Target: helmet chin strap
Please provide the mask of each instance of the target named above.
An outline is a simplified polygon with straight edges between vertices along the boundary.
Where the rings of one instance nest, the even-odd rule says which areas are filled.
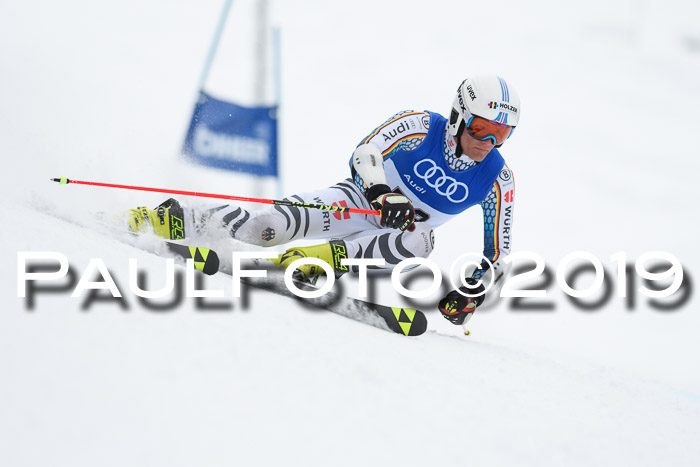
[[[456,137],[455,135],[456,143],[455,155],[458,159],[464,155],[462,150],[461,143],[461,137],[466,127],[465,122],[462,120],[459,126],[457,133]]]

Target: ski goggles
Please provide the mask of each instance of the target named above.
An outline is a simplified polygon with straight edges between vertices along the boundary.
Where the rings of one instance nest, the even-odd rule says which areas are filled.
[[[495,146],[500,147],[512,133],[513,128],[514,127],[493,122],[478,116],[472,115],[466,125],[466,129],[471,137],[478,140],[492,140]]]

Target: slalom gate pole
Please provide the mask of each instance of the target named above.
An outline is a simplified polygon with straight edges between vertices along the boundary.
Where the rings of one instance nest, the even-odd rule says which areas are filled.
[[[315,209],[329,211],[343,212],[381,216],[380,211],[332,205],[316,204],[283,200],[266,199],[197,192],[157,188],[114,184],[75,180],[69,179],[63,177],[59,178],[53,178],[49,180],[62,184],[74,184],[141,191],[145,191],[189,196],[231,200],[285,206],[289,206],[306,209]]]

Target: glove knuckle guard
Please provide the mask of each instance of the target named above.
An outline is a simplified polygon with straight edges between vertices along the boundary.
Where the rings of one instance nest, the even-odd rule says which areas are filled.
[[[439,303],[439,308],[442,315],[452,323],[458,325],[463,324],[466,319],[471,316],[477,307],[483,303],[485,288],[481,283],[472,278],[466,278],[466,282],[472,287],[462,287],[458,290],[454,290],[447,294]],[[459,290],[470,295],[468,296],[463,295]]]

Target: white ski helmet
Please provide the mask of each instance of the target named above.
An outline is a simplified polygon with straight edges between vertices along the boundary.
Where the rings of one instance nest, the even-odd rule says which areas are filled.
[[[479,75],[465,79],[458,88],[457,94],[453,103],[450,117],[448,123],[448,130],[451,135],[458,139],[462,129],[470,124],[473,117],[477,116],[501,125],[506,125],[514,128],[518,123],[520,112],[520,102],[517,92],[501,77],[494,75]],[[501,143],[495,146],[500,147]]]

